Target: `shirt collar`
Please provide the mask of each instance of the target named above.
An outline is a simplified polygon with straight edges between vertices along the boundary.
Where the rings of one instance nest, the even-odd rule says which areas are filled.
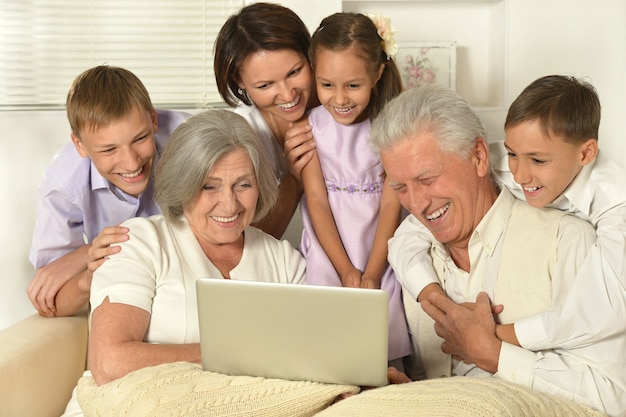
[[[499,241],[502,237],[504,230],[502,226],[507,224],[510,217],[515,198],[506,187],[502,187],[498,197],[494,203],[480,222],[474,231],[470,240],[470,246],[480,243],[488,254],[492,256],[497,247]]]
[[[589,193],[589,186],[594,168],[597,162],[597,158],[592,162],[584,166],[571,183],[548,207],[555,208],[569,212],[580,212],[588,219],[591,214],[593,193]]]
[[[499,196],[475,229],[471,236],[469,246],[478,244],[482,245],[485,252],[492,256],[497,247],[498,242],[501,238],[504,232],[502,225],[507,223],[511,213],[515,198],[506,187],[502,187]],[[446,246],[435,240],[432,245],[433,255],[436,255],[443,259],[448,258],[449,254]]]
[[[109,183],[98,171],[93,162],[90,159],[91,163],[90,173],[91,181],[91,187],[95,192],[95,190],[109,188]]]

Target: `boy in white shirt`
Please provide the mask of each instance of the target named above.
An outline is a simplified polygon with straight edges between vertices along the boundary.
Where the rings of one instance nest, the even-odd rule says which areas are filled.
[[[561,299],[557,296],[552,307],[544,312],[518,321],[514,324],[497,326],[496,331],[500,339],[534,351],[559,347],[570,348],[590,343],[626,330],[626,194],[626,176],[621,168],[599,153],[597,142],[600,117],[600,102],[593,86],[572,77],[552,75],[538,79],[525,88],[510,107],[505,124],[506,140],[490,145],[493,177],[502,186],[507,186],[519,199],[526,199],[533,207],[553,207],[572,213],[590,222],[597,229],[597,241],[591,249],[576,276],[571,278],[571,289]],[[427,300],[430,293],[443,291],[432,268],[432,262],[427,252],[433,236],[412,216],[408,216],[389,242],[389,260],[404,288],[417,301]]]

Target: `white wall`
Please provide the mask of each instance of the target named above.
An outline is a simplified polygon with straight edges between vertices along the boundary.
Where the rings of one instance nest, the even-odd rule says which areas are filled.
[[[502,139],[502,126],[508,105],[527,84],[540,76],[555,73],[565,73],[587,77],[598,89],[603,106],[600,140],[602,150],[626,168],[626,120],[626,3],[621,0],[495,0],[366,1],[317,0],[311,3],[300,0],[287,0],[282,3],[298,12],[311,30],[315,29],[323,16],[342,9],[349,11],[379,11],[391,17],[400,41],[424,41],[456,40],[458,44],[457,90],[474,105],[486,124],[492,139]],[[0,206],[0,266],[0,329],[33,312],[24,292],[34,272],[27,259],[35,216],[36,187],[45,167],[58,147],[69,139],[69,131],[63,110],[42,112],[0,112],[0,131],[2,135],[2,150],[0,154],[0,192],[2,199]]]
[[[343,1],[345,11],[379,11],[390,16],[397,31],[397,41],[423,40],[428,41],[457,40],[457,91],[475,106],[487,127],[491,139],[503,139],[502,127],[508,106],[527,84],[541,76],[558,73],[586,77],[597,88],[603,108],[600,136],[601,149],[626,167],[626,154],[622,139],[626,133],[624,117],[626,109],[626,3],[622,0],[491,0],[363,1]]]
[[[0,298],[0,330],[20,318],[34,312],[25,291],[34,273],[34,269],[28,260],[28,252],[34,225],[36,210],[36,189],[45,168],[56,150],[69,139],[69,128],[65,119],[65,111],[50,111],[46,112],[0,112],[0,132],[2,132],[2,149],[0,155],[0,192],[2,199],[0,206]]]

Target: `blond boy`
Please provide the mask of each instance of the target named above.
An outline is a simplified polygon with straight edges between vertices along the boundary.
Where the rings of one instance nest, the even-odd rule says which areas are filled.
[[[27,291],[30,300],[42,316],[65,316],[73,314],[87,304],[92,273],[107,256],[120,249],[108,246],[114,242],[127,239],[126,231],[116,226],[127,218],[157,214],[161,211],[152,198],[152,180],[154,167],[170,133],[190,115],[183,112],[155,111],[145,86],[133,73],[122,68],[105,65],[88,69],[75,79],[68,93],[66,104],[67,115],[71,130],[71,142],[59,150],[46,170],[38,191],[38,213],[29,257],[37,272]]]

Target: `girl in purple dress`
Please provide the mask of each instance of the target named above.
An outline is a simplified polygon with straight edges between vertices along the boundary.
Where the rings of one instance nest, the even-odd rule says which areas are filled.
[[[370,123],[385,103],[400,93],[402,88],[401,76],[392,57],[397,52],[388,19],[353,13],[336,13],[324,19],[312,37],[310,53],[318,95],[321,105],[311,110],[308,120],[316,141],[316,150],[312,160],[301,170],[305,194],[301,205],[304,228],[300,248],[307,261],[307,280],[308,284],[385,289],[390,297],[389,358],[393,365],[401,368],[401,358],[411,353],[401,294],[401,287],[387,261],[387,240],[392,236],[402,217],[402,208],[392,189],[386,185],[384,173],[379,156],[369,148]]]

